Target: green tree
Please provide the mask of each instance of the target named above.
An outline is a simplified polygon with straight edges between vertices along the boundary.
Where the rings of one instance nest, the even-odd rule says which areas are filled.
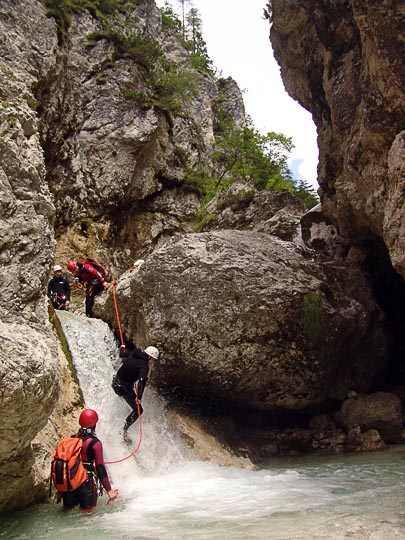
[[[161,8],[162,16],[162,24],[163,28],[166,28],[174,31],[179,34],[182,32],[182,24],[180,20],[177,16],[172,7],[167,0],[166,0],[163,8]]]
[[[191,8],[187,15],[186,22],[187,20],[186,33],[187,40],[186,45],[191,50],[191,56],[190,58],[191,66],[200,71],[213,71],[212,62],[208,55],[206,43],[203,38],[202,29],[202,21],[197,9]]]
[[[181,5],[182,17],[182,24],[183,40],[185,40],[186,28],[185,24],[186,16],[186,6],[191,3],[191,0],[177,0],[180,5]]]
[[[307,208],[311,208],[315,206],[315,205],[319,203],[319,199],[317,195],[316,191],[312,185],[308,182],[304,180],[300,179],[299,180],[295,180],[296,196],[302,200]]]
[[[218,148],[212,156],[217,175],[217,188],[238,180],[251,182],[259,189],[264,189],[268,187],[274,177],[279,176],[291,182],[287,164],[287,156],[293,147],[292,140],[284,135],[272,132],[265,135],[260,134],[251,124],[239,129],[233,129],[221,137],[218,143]]]
[[[196,54],[207,55],[207,51],[206,44],[203,38],[202,33],[202,21],[200,16],[196,8],[191,8],[187,15],[186,21],[187,23],[186,32],[187,30],[187,37],[190,42],[192,52]]]

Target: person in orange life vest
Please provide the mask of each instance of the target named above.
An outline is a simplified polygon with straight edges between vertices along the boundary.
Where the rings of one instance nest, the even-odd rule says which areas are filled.
[[[85,468],[87,469],[87,480],[80,487],[73,491],[69,492],[65,492],[61,494],[63,502],[63,510],[66,511],[78,505],[82,511],[90,511],[95,508],[97,501],[97,486],[95,476],[97,476],[109,498],[108,503],[118,497],[118,489],[112,489],[104,463],[102,442],[96,437],[95,430],[98,420],[98,416],[97,412],[91,409],[86,409],[81,412],[79,419],[80,428],[78,432],[74,437],[81,437],[83,441],[83,446],[81,452],[81,459]]]
[[[100,272],[90,264],[82,260],[77,261],[77,263],[70,261],[67,264],[67,268],[79,282],[86,282],[86,290],[85,313],[88,318],[93,316],[92,312],[94,304],[95,298],[103,289],[107,289],[111,284],[106,282]]]

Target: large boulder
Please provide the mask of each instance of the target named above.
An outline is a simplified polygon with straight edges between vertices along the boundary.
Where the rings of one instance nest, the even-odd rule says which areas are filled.
[[[400,399],[392,393],[384,392],[378,392],[368,395],[363,395],[344,401],[338,414],[337,419],[339,423],[348,433],[358,428],[363,432],[372,429],[377,430],[385,441],[390,442],[398,442],[400,439],[400,434],[402,427],[402,408]]]
[[[367,389],[386,365],[388,340],[383,313],[373,299],[367,281],[356,268],[322,266],[306,259],[295,245],[266,234],[229,230],[197,234],[189,234],[156,250],[139,270],[129,271],[118,281],[116,290],[123,333],[142,347],[151,342],[162,350],[162,364],[156,373],[157,380],[165,388],[200,401],[212,399],[231,408],[252,409],[264,411],[297,411],[320,407],[330,400],[345,398],[349,388]],[[96,313],[110,320],[116,327],[112,295],[103,295],[96,307]]]

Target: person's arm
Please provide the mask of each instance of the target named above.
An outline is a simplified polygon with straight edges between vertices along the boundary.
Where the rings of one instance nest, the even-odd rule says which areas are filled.
[[[52,292],[52,281],[51,279],[48,283],[47,294],[48,298],[50,298],[51,300]]]
[[[115,499],[118,495],[118,489],[112,489],[106,469],[104,463],[103,452],[103,448],[102,444],[99,439],[93,447],[97,475],[109,497],[109,501]]]
[[[149,370],[147,366],[145,367],[140,369],[140,373],[136,391],[136,395],[139,401],[141,401],[144,391],[148,378],[147,379],[148,372]]]
[[[130,352],[126,347],[125,345],[121,345],[119,349],[119,354],[120,358],[127,358],[129,356]]]
[[[68,280],[65,277],[65,285],[66,297],[68,301],[70,301],[71,293],[70,285]]]
[[[105,286],[107,285],[103,277],[94,267],[89,264],[85,264],[84,267],[85,272],[94,278],[98,280]]]

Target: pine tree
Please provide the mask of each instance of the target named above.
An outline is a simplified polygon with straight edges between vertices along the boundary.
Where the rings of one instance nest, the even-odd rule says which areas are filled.
[[[185,24],[186,16],[185,14],[187,5],[190,4],[191,0],[176,0],[180,3],[182,12],[182,23],[183,35],[183,39],[185,39],[186,29]]]

